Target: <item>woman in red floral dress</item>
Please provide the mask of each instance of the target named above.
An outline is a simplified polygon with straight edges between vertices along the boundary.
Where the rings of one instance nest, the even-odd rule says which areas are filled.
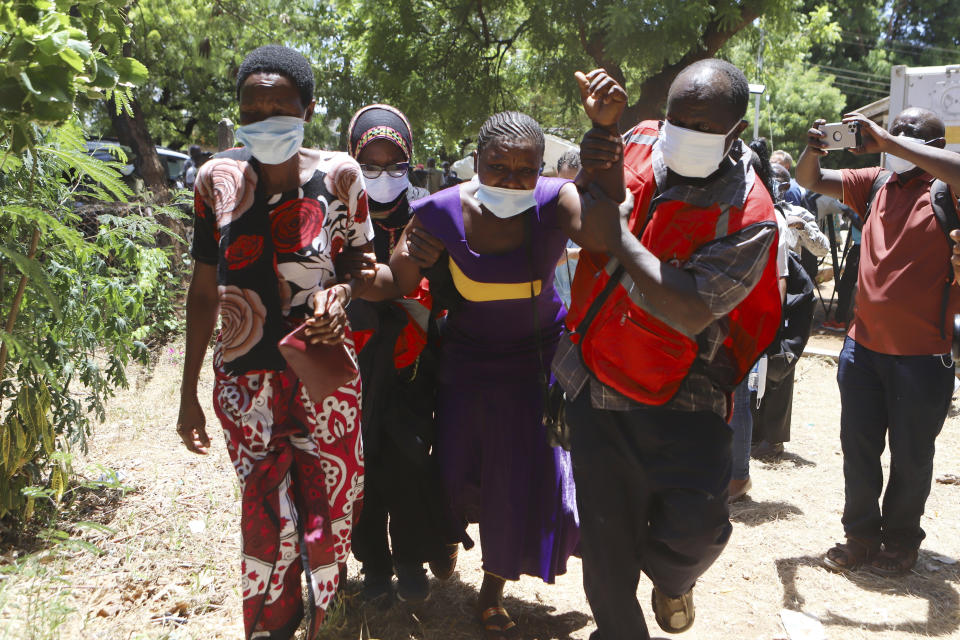
[[[359,166],[348,154],[302,149],[303,125],[314,111],[312,70],[302,55],[286,47],[266,46],[249,53],[238,73],[237,90],[241,109],[237,137],[245,147],[220,154],[200,168],[195,186],[194,272],[187,297],[187,344],[177,430],[189,450],[206,454],[209,440],[197,395],[197,381],[219,311],[221,323],[213,358],[215,373],[214,404],[242,489],[242,581],[243,613],[247,638],[292,638],[303,617],[301,574],[306,569],[310,620],[307,637],[315,637],[350,551],[350,537],[363,494],[363,460],[360,433],[359,376],[324,399],[311,399],[276,347],[281,337],[306,318],[312,318],[314,338],[330,344],[354,342],[343,310],[352,296],[352,284],[337,284],[333,259],[346,246],[368,252],[374,233],[369,216]]]

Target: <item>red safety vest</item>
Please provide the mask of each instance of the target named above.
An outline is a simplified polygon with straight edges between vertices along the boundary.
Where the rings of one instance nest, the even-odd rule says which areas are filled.
[[[577,327],[616,269],[617,261],[606,254],[583,250],[572,285],[572,304],[565,322],[574,342],[580,345],[584,364],[600,382],[645,405],[665,405],[675,394],[697,358],[698,348],[696,336],[687,335],[662,317],[658,317],[625,273],[582,336],[576,333]],[[658,121],[643,121],[627,135],[624,152],[625,180],[636,201],[628,227],[638,234],[648,215],[652,215],[640,242],[663,262],[681,267],[699,247],[756,223],[777,223],[770,196],[759,179],[755,179],[743,208],[716,204],[709,208],[696,207],[681,201],[663,201],[649,212],[656,191],[651,152],[660,130]],[[727,317],[730,329],[716,358],[724,357],[723,377],[708,369],[707,375],[728,392],[737,385],[774,338],[780,323],[781,306],[776,265],[777,241],[770,246],[768,262],[758,284]]]

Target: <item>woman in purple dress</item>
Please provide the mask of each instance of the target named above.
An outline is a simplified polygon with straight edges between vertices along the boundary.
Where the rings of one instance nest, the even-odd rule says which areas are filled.
[[[550,583],[566,571],[566,562],[578,543],[578,521],[569,452],[548,445],[542,422],[544,383],[561,332],[565,312],[553,286],[554,269],[563,252],[569,235],[579,227],[580,195],[569,180],[539,177],[545,141],[540,127],[530,116],[508,111],[490,117],[479,133],[475,179],[413,203],[414,216],[391,259],[390,269],[381,268],[371,288],[359,295],[369,298],[394,297],[413,288],[421,277],[420,266],[409,257],[407,244],[423,243],[424,232],[440,240],[446,248],[436,267],[449,269],[457,303],[451,304],[443,332],[440,384],[437,405],[437,452],[450,519],[464,542],[471,544],[465,532],[467,522],[479,522],[485,575],[477,607],[487,638],[517,638],[520,632],[501,604],[504,582],[528,573]]]

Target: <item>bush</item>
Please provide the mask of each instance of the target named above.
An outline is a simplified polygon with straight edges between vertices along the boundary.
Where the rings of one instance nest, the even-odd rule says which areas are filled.
[[[104,402],[117,387],[126,387],[125,368],[133,358],[146,362],[150,349],[181,327],[174,305],[181,288],[170,247],[158,246],[158,236],[171,233],[155,221],[157,214],[180,217],[178,209],[124,204],[130,192],[120,179],[120,162],[103,162],[86,155],[81,127],[75,121],[47,130],[33,130],[37,145],[17,156],[9,151],[0,164],[0,307],[6,315],[0,318],[0,486],[0,517],[30,518],[36,493],[24,490],[33,486],[46,486],[57,500],[63,493],[69,473],[67,451],[76,446],[84,447],[92,419],[104,417]],[[96,215],[96,233],[84,235],[76,197],[81,191],[85,194],[84,210],[105,211]]]

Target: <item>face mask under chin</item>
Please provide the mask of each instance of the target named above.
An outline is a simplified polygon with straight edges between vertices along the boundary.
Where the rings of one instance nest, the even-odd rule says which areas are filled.
[[[516,216],[536,205],[535,189],[523,190],[492,187],[478,181],[478,187],[476,198],[485,208],[499,218],[508,218]]]

